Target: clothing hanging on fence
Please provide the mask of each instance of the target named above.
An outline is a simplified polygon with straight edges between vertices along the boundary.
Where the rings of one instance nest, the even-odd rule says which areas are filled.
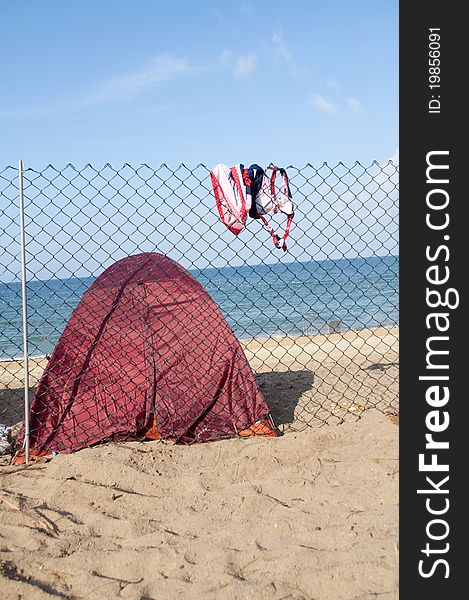
[[[286,243],[294,216],[294,207],[287,174],[285,169],[274,166],[263,169],[258,164],[252,164],[248,169],[241,164],[230,167],[220,163],[210,172],[211,180],[219,214],[222,221],[231,232],[237,235],[245,228],[248,215],[252,218],[261,220],[271,236],[275,246],[286,251],[287,247]],[[265,215],[271,214],[282,213],[288,217],[283,237],[279,237],[268,222]],[[280,179],[279,189],[275,188]]]

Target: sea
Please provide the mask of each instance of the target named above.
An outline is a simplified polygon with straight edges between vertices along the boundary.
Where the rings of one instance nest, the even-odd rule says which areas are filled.
[[[398,256],[388,255],[362,258],[268,264],[248,266],[199,269],[190,271],[207,290],[219,307],[238,338],[243,340],[291,335],[308,335],[398,325]],[[72,312],[96,277],[71,277],[67,279],[53,279],[46,281],[30,281],[27,286],[28,308],[28,347],[30,356],[43,356],[51,353]],[[20,359],[23,355],[21,283],[0,283],[0,360]]]

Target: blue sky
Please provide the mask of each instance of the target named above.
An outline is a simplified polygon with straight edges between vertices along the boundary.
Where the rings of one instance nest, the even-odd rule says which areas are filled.
[[[306,163],[381,162],[398,155],[398,0],[367,1],[264,1],[240,2],[120,0],[80,1],[34,0],[0,3],[0,49],[3,60],[0,88],[0,165],[15,164],[22,157],[27,166],[103,164],[198,164],[253,162],[302,166]]]

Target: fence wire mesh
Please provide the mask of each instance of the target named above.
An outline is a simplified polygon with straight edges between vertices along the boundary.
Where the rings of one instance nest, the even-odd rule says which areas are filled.
[[[274,248],[269,235],[258,220],[249,219],[245,230],[236,238],[219,220],[207,166],[152,167],[72,166],[24,170],[24,179],[32,449],[64,451],[110,439],[162,437],[178,441],[197,441],[250,432],[254,422],[269,429],[268,412],[279,431],[355,419],[372,407],[384,413],[398,412],[398,167],[391,162],[381,165],[376,162],[368,164],[287,167],[296,212],[286,253]],[[0,279],[0,421],[4,426],[2,436],[17,436],[16,450],[22,439],[24,374],[21,320],[21,292],[17,170],[10,166],[0,172],[0,251],[2,255]],[[165,255],[185,268],[165,262],[149,252]],[[272,220],[280,230],[284,224],[277,214]]]

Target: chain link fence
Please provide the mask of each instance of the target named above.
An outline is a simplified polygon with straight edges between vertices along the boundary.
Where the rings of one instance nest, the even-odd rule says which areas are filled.
[[[62,358],[60,385],[42,374],[73,312],[99,275],[119,260],[141,253],[164,254],[192,273],[219,308],[239,342],[261,390],[276,428],[280,431],[355,419],[371,408],[397,415],[398,407],[398,167],[391,162],[384,164],[366,164],[287,167],[296,213],[285,253],[273,247],[270,236],[258,221],[249,219],[245,230],[236,238],[220,222],[210,182],[209,169],[205,165],[153,168],[147,165],[97,168],[89,164],[80,169],[72,165],[24,170],[29,368],[32,427],[40,428],[45,408],[38,403],[37,386],[39,382],[44,403],[52,389],[63,396],[70,386],[85,385],[91,395],[100,369],[103,373],[115,359],[115,347],[95,372],[93,381],[82,382],[83,373],[74,368],[83,357],[65,347],[70,359]],[[22,305],[17,169],[8,167],[0,171],[0,303],[0,423],[15,437],[24,421],[24,371],[21,315]],[[101,401],[96,394],[93,401],[105,404],[123,392],[129,403],[126,410],[134,412],[143,392],[150,407],[134,426],[133,436],[140,437],[151,413],[156,424],[155,404],[163,404],[174,429],[166,437],[184,440],[174,424],[191,411],[187,404],[168,402],[156,381],[149,398],[148,384],[137,381],[141,364],[127,348],[139,348],[138,340],[123,339],[122,316],[117,325],[113,320],[114,346],[121,344],[120,359],[127,354],[133,365],[127,376],[117,373],[101,379]],[[202,318],[208,328],[214,328],[211,299],[204,296],[199,306],[208,307]],[[155,373],[174,369],[174,355],[168,363],[160,347]],[[59,406],[47,418],[52,429],[64,426]],[[166,335],[154,328],[153,346],[166,346]],[[217,367],[221,373],[227,352],[236,354],[237,342],[234,337]],[[198,413],[198,425],[210,431],[210,420]],[[176,277],[179,294],[188,283],[180,272]],[[117,307],[108,288],[105,311]],[[161,308],[165,303],[165,294],[151,300]],[[207,334],[199,330],[197,346],[202,347]],[[192,376],[203,380],[202,362]],[[88,419],[100,420],[89,407],[85,411]],[[99,327],[91,310],[89,327]],[[188,307],[184,316],[194,317],[194,307]],[[177,322],[165,324],[168,330],[177,329]],[[186,370],[191,363],[183,347]],[[132,306],[139,302],[134,288]],[[278,215],[271,220],[282,228]],[[171,389],[184,387],[181,379]],[[89,326],[81,321],[78,330]]]

